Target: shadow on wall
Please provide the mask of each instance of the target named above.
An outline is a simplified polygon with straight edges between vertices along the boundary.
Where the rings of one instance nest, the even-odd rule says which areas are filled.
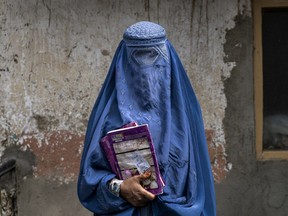
[[[17,146],[13,146],[7,148],[4,152],[2,159],[1,157],[0,170],[0,215],[14,216],[18,215],[17,196],[19,194],[18,187],[18,183],[17,179],[21,179],[25,176],[32,174],[33,170],[33,166],[35,165],[35,157],[32,152],[28,151],[21,151]]]
[[[14,159],[8,159],[10,160],[5,160],[0,163],[0,211],[1,215],[10,216],[16,216],[17,214],[17,193],[18,195],[17,186],[16,165],[16,160]]]

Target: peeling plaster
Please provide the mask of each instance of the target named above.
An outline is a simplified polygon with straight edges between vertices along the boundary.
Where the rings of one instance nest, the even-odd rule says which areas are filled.
[[[43,214],[43,202],[48,210],[46,215],[56,215],[66,206],[68,214],[72,203],[74,213],[80,209],[71,198],[69,185],[75,184],[78,171],[88,117],[107,73],[115,51],[122,37],[124,29],[139,20],[148,20],[159,23],[166,29],[168,37],[177,51],[185,67],[201,105],[214,178],[217,186],[226,188],[218,201],[219,209],[226,215],[263,215],[268,208],[277,215],[278,208],[284,209],[287,204],[287,194],[283,193],[278,189],[285,186],[279,179],[275,179],[268,174],[257,174],[256,169],[262,169],[258,165],[252,166],[251,158],[253,151],[243,143],[254,138],[251,129],[243,129],[243,137],[228,137],[223,124],[228,115],[233,115],[228,113],[227,100],[228,84],[235,76],[235,71],[242,70],[241,62],[232,57],[234,52],[224,52],[225,46],[233,42],[228,34],[239,26],[235,17],[247,17],[251,19],[251,0],[207,0],[137,1],[125,0],[121,1],[83,0],[64,1],[56,0],[29,0],[25,1],[9,0],[0,0],[0,51],[0,135],[0,161],[8,156],[19,156],[18,162],[25,165],[20,200],[20,208],[24,215]],[[57,183],[68,195],[67,205],[62,205],[63,198],[59,195]],[[254,175],[260,175],[258,179],[253,179],[245,172],[253,170]],[[237,42],[233,45],[237,49],[243,48],[243,43]],[[239,143],[247,149],[239,152],[237,147]],[[231,140],[235,140],[235,149],[230,150]],[[55,191],[51,196],[45,193],[51,189]],[[271,171],[277,170],[273,165]],[[252,203],[250,197],[256,198]],[[240,178],[236,173],[242,173]],[[245,184],[249,181],[255,184]],[[82,212],[76,215],[86,215]],[[278,186],[270,183],[277,182]],[[50,202],[46,202],[48,195]],[[255,194],[253,188],[257,188]],[[279,176],[284,174],[275,173]]]
[[[233,165],[227,159],[225,147],[225,138],[222,121],[225,117],[226,101],[223,82],[231,76],[231,71],[237,66],[235,61],[227,62],[223,47],[226,32],[235,27],[234,17],[239,14],[246,16],[251,16],[251,10],[250,1],[246,0],[229,1],[197,0],[190,2],[185,1],[165,3],[161,1],[154,2],[148,1],[137,3],[132,7],[129,1],[121,1],[112,3],[88,0],[83,3],[77,0],[72,4],[66,1],[32,0],[24,2],[3,0],[0,12],[0,25],[2,32],[0,44],[0,48],[3,52],[0,57],[0,85],[5,87],[0,91],[1,98],[0,135],[1,140],[0,157],[8,146],[17,145],[24,151],[32,147],[24,143],[30,139],[40,148],[53,145],[47,136],[56,131],[67,131],[75,136],[84,137],[88,117],[103,82],[116,48],[122,37],[124,29],[139,20],[149,20],[160,23],[166,29],[168,37],[178,52],[201,104],[202,108],[206,131],[212,131],[209,143],[210,152],[213,152],[212,166],[216,182],[222,181]],[[135,7],[140,10],[135,12]]]
[[[230,77],[233,68],[237,66],[236,61],[227,62],[223,47],[226,42],[226,32],[235,27],[234,17],[240,14],[251,16],[251,6],[249,1],[236,1],[224,1],[202,1],[193,1],[193,4],[196,9],[192,10],[191,18],[192,22],[190,27],[192,36],[190,41],[191,45],[190,53],[179,54],[184,56],[191,55],[190,64],[185,61],[190,59],[185,58],[184,63],[188,69],[188,73],[202,107],[203,114],[206,131],[213,131],[211,139],[207,134],[209,150],[215,156],[211,160],[214,177],[216,182],[220,183],[224,179],[226,175],[232,168],[233,164],[227,160],[226,143],[222,120],[225,118],[225,111],[227,103],[224,91],[224,86],[223,82]],[[186,52],[184,48],[182,52]]]

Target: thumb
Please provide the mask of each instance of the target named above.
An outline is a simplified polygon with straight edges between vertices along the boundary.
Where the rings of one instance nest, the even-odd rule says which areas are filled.
[[[147,171],[137,176],[138,180],[141,181],[145,180],[149,178],[150,178],[151,174],[151,172],[149,171]]]

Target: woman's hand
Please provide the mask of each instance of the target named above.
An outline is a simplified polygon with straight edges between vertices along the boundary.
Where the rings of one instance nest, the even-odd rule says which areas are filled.
[[[153,200],[155,197],[155,195],[144,189],[141,185],[141,181],[143,181],[149,178],[151,176],[144,173],[143,174],[131,177],[123,181],[123,182],[120,187],[120,196],[136,207],[145,206],[147,202]]]

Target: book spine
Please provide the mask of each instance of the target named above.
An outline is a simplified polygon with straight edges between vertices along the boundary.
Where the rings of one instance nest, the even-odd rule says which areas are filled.
[[[100,141],[100,144],[104,151],[106,155],[108,161],[111,167],[112,171],[116,174],[117,173],[116,170],[115,162],[116,164],[116,159],[113,147],[109,139],[109,136],[107,136],[103,137]]]

